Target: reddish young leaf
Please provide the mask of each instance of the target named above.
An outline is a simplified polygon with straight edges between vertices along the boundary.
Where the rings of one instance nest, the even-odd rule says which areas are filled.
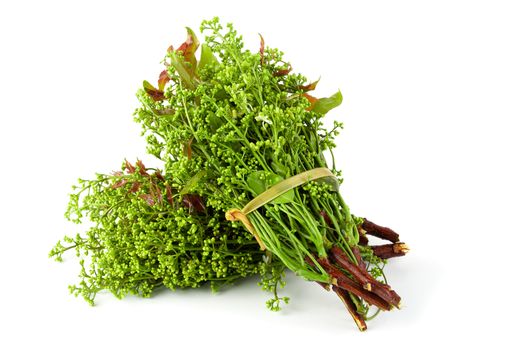
[[[141,160],[137,160],[136,165],[138,167],[140,175],[144,176],[148,176],[149,174],[147,173],[145,165],[143,164]]]
[[[282,69],[278,70],[273,73],[274,76],[284,76],[290,73],[292,69],[291,65],[290,67],[286,69]]]
[[[191,210],[189,211],[191,212],[195,212],[200,213],[205,212],[205,207],[203,199],[199,195],[193,194],[185,194],[183,197],[182,202],[185,207]]]
[[[310,103],[310,105],[307,109],[307,111],[311,111],[312,110],[319,99],[310,95],[306,93],[303,93],[302,96],[306,98],[307,98]]]
[[[165,181],[165,179],[161,173],[159,173],[161,172],[157,170],[155,173],[155,176],[161,181]]]
[[[170,186],[166,184],[165,189],[166,187],[166,198],[169,204],[173,206],[174,203],[173,198],[172,191]]]
[[[156,199],[158,203],[161,203],[162,201],[162,193],[160,189],[156,184],[152,183],[150,189],[150,194],[152,197],[152,198]]]
[[[164,91],[165,85],[170,81],[170,77],[168,75],[166,70],[164,70],[160,73],[158,81],[159,90],[161,91]]]
[[[130,174],[135,172],[136,168],[127,160],[125,160],[125,167],[128,173],[130,173]]]
[[[196,67],[196,60],[195,53],[200,43],[192,30],[187,26],[187,38],[185,42],[181,44],[177,50],[183,56],[185,61],[191,64],[194,71]]]
[[[143,194],[139,195],[139,197],[144,200],[145,200],[148,205],[153,206],[155,203],[154,197],[150,194]]]
[[[135,193],[139,190],[141,186],[140,183],[136,182],[133,182],[131,187],[130,190],[131,193]]]
[[[151,85],[149,82],[145,81],[143,81],[143,87],[147,94],[151,96],[152,97],[154,101],[160,101],[165,99],[165,97],[163,91],[160,90]]]
[[[186,28],[188,33],[186,41],[175,51],[177,52],[169,51],[168,53],[171,59],[171,64],[175,69],[187,88],[193,89],[196,87],[196,83],[195,79],[197,66],[197,60],[195,56],[195,53],[199,45],[199,42],[194,33],[190,28]]]
[[[259,32],[260,40],[260,47],[259,51],[260,55],[260,59],[261,65],[264,65],[264,58],[265,42],[263,37]]]
[[[303,90],[305,92],[314,90],[319,81],[319,78],[318,80],[309,84],[301,86],[299,86],[299,89]]]
[[[181,44],[178,48],[177,51],[181,52],[183,56],[184,56],[192,50],[192,47],[195,43],[195,36],[192,30],[187,27],[187,37],[186,41]],[[195,52],[196,48],[192,51],[194,52]],[[171,48],[173,49],[172,45]]]
[[[125,179],[121,179],[112,185],[113,190],[114,189],[119,188],[123,186],[128,182],[127,179],[123,178]]]
[[[192,157],[192,150],[191,146],[193,139],[190,139],[187,143],[183,144],[183,152],[190,160]]]

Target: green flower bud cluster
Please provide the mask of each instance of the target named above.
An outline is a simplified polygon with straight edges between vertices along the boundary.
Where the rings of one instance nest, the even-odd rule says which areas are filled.
[[[108,175],[98,174],[94,180],[79,180],[79,185],[74,187],[66,213],[66,218],[76,223],[89,222],[91,226],[84,235],[67,236],[57,243],[49,255],[59,261],[67,250],[75,250],[81,266],[80,283],[70,287],[71,292],[82,297],[92,305],[100,290],[108,290],[120,299],[129,294],[149,297],[156,288],[163,286],[174,290],[178,288],[196,288],[208,282],[215,291],[224,284],[246,276],[257,274],[269,276],[267,263],[263,261],[264,254],[250,235],[243,228],[230,226],[219,213],[207,209],[203,212],[192,213],[189,208],[184,206],[181,196],[175,192],[177,185],[169,178],[152,169],[146,169],[140,161],[134,166],[126,162],[121,171]]]

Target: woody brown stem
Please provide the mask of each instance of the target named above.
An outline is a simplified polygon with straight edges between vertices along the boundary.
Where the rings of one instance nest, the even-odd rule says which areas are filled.
[[[343,250],[335,246],[330,249],[329,255],[333,263],[336,263],[349,272],[356,280],[359,283],[363,286],[363,288],[370,291],[371,289],[370,281],[368,279],[361,271],[358,266],[354,264],[347,259],[346,255]]]
[[[409,250],[409,246],[402,242],[396,242],[398,243],[391,244],[371,246],[374,254],[378,257],[384,259],[388,259],[390,258],[404,256]]]
[[[390,241],[394,243],[399,241],[399,235],[395,232],[389,228],[377,225],[373,222],[369,221],[365,218],[363,224],[362,222],[361,227],[366,233],[366,234]]]
[[[360,232],[359,235],[359,239],[358,244],[362,246],[364,246],[368,245],[369,241],[365,234]],[[363,231],[364,233],[364,230]]]
[[[328,259],[318,259],[319,264],[334,278],[333,284],[347,291],[352,293],[361,298],[370,304],[376,306],[382,310],[391,310],[392,308],[390,304],[386,301],[381,298],[377,295],[370,292],[364,289],[356,282],[351,279],[347,276],[335,266],[329,263]]]
[[[344,304],[346,308],[351,315],[360,331],[365,331],[367,328],[364,318],[357,312],[357,308],[347,291],[337,286],[332,286],[332,289],[338,296]]]
[[[352,250],[358,262],[358,265],[362,272],[371,280],[373,280],[385,287],[393,297],[394,298],[396,307],[400,308],[400,303],[401,299],[399,295],[393,290],[391,288],[388,284],[379,282],[374,279],[370,274],[368,271],[366,266],[362,258],[358,247],[352,247]]]
[[[365,289],[375,294],[385,301],[394,306],[399,307],[401,299],[397,293],[391,290],[389,286],[378,281],[371,276],[366,269],[362,269],[357,265],[353,264],[348,258],[344,251],[340,248],[335,246],[330,249],[330,258],[351,274],[363,287]]]
[[[366,265],[363,259],[362,258],[359,248],[356,246],[355,246],[351,248],[351,249],[357,261],[359,268],[366,271]]]

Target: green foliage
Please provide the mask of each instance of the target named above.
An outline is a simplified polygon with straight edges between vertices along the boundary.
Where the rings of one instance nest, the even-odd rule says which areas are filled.
[[[341,93],[339,90],[338,92],[331,96],[326,98],[322,98],[316,101],[314,105],[312,110],[315,112],[319,113],[324,114],[328,113],[330,110],[338,106],[342,103],[343,98]]]
[[[67,250],[75,250],[81,266],[79,284],[70,287],[71,292],[82,297],[93,305],[97,292],[106,289],[119,298],[129,294],[149,297],[156,288],[163,286],[172,289],[198,287],[208,282],[214,290],[224,284],[249,275],[259,274],[273,283],[281,278],[282,272],[275,270],[275,276],[270,270],[280,264],[274,261],[273,267],[263,261],[264,254],[259,248],[251,235],[241,228],[235,228],[225,222],[221,214],[208,210],[204,213],[192,213],[174,192],[178,185],[157,171],[146,170],[140,162],[133,166],[126,162],[121,171],[108,175],[98,174],[95,180],[80,180],[76,192],[71,195],[66,217],[77,224],[86,221],[93,225],[82,235],[78,234],[74,237],[66,237],[57,243],[49,255],[59,261]]]

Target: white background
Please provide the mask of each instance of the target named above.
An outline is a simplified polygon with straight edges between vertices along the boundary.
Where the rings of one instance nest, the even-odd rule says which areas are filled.
[[[522,346],[523,300],[524,203],[525,33],[525,8],[521,1],[270,1],[244,2],[210,1],[85,1],[2,1],[0,5],[0,185],[0,273],[0,349],[52,348],[57,349],[146,349],[194,347],[241,348],[292,348],[397,349],[490,346],[513,349]],[[166,47],[182,43],[187,25],[197,30],[201,20],[216,15],[235,24],[250,48],[257,50],[260,32],[268,45],[282,49],[295,70],[315,79],[322,75],[317,96],[329,95],[339,88],[344,93],[344,104],[330,115],[345,122],[346,128],[338,140],[337,160],[346,177],[342,190],[353,212],[397,230],[412,249],[409,255],[388,265],[389,280],[403,298],[404,308],[370,321],[368,332],[360,334],[336,297],[291,275],[283,294],[291,296],[291,304],[278,314],[266,311],[264,302],[269,296],[259,290],[254,278],[213,296],[208,289],[161,293],[151,299],[127,298],[121,301],[103,294],[94,308],[68,294],[67,285],[75,283],[79,265],[72,258],[59,265],[46,257],[51,246],[64,235],[76,232],[62,217],[70,187],[78,178],[118,169],[123,158],[151,161],[131,115],[137,104],[135,93],[144,78],[155,82]]]

